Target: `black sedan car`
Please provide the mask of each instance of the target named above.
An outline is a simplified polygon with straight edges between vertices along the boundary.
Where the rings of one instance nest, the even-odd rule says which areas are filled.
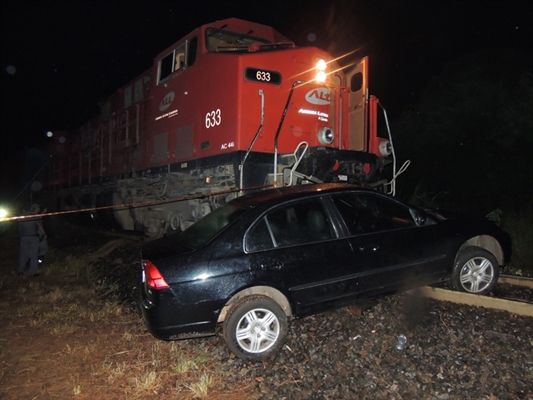
[[[240,197],[217,209],[180,234],[156,240],[144,246],[142,252],[141,308],[146,325],[155,337],[167,340],[213,335],[219,323],[223,323],[223,334],[230,350],[239,357],[252,360],[266,358],[280,349],[287,332],[287,320],[440,281],[448,281],[452,289],[479,294],[487,294],[497,282],[500,267],[508,262],[510,255],[510,237],[489,220],[446,219],[440,216],[408,205],[372,190],[344,184],[317,184],[286,187],[262,191]]]

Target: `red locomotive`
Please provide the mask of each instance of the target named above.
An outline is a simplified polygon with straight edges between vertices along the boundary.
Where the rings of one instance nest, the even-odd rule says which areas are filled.
[[[241,192],[262,186],[326,182],[349,182],[369,185],[378,181],[391,149],[390,142],[378,137],[376,131],[377,99],[367,96],[367,58],[345,71],[330,54],[315,47],[298,47],[271,27],[232,18],[205,25],[195,30],[156,57],[152,68],[137,77],[100,104],[100,115],[56,141],[57,151],[51,162],[47,187],[54,194],[58,209],[69,209],[127,204],[132,206],[113,209],[114,217],[124,229],[144,231],[149,237],[158,237],[169,231],[183,229]]]

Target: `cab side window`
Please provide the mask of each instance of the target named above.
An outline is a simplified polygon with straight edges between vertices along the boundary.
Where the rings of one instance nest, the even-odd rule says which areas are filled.
[[[196,62],[197,47],[198,41],[196,36],[189,41],[187,41],[176,48],[164,56],[159,62],[159,67],[158,82],[164,81],[172,74],[177,71],[181,71],[188,67],[192,66]]]
[[[414,221],[408,208],[391,200],[377,196],[361,194],[353,194],[355,195],[333,197],[333,200],[343,219],[351,235],[372,233],[381,231],[397,229],[416,226]]]

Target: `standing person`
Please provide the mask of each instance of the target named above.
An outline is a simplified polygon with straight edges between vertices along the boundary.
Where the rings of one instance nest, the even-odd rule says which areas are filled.
[[[39,275],[37,271],[38,267],[38,260],[40,240],[41,235],[46,240],[46,234],[43,227],[41,218],[40,217],[22,219],[19,223],[20,241],[20,253],[18,271],[19,275],[23,275],[28,260],[30,260],[30,275],[35,277]],[[41,213],[41,208],[39,204],[32,204],[31,207],[30,215],[37,215]]]

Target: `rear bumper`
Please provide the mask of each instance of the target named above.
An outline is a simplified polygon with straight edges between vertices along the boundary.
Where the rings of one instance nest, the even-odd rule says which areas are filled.
[[[203,313],[195,307],[175,303],[173,296],[169,293],[162,293],[157,300],[157,304],[150,301],[142,294],[139,303],[144,323],[147,328],[154,337],[164,340],[173,340],[200,337],[214,335],[217,322],[216,312],[211,311],[212,319],[200,317],[205,314],[205,309]]]

